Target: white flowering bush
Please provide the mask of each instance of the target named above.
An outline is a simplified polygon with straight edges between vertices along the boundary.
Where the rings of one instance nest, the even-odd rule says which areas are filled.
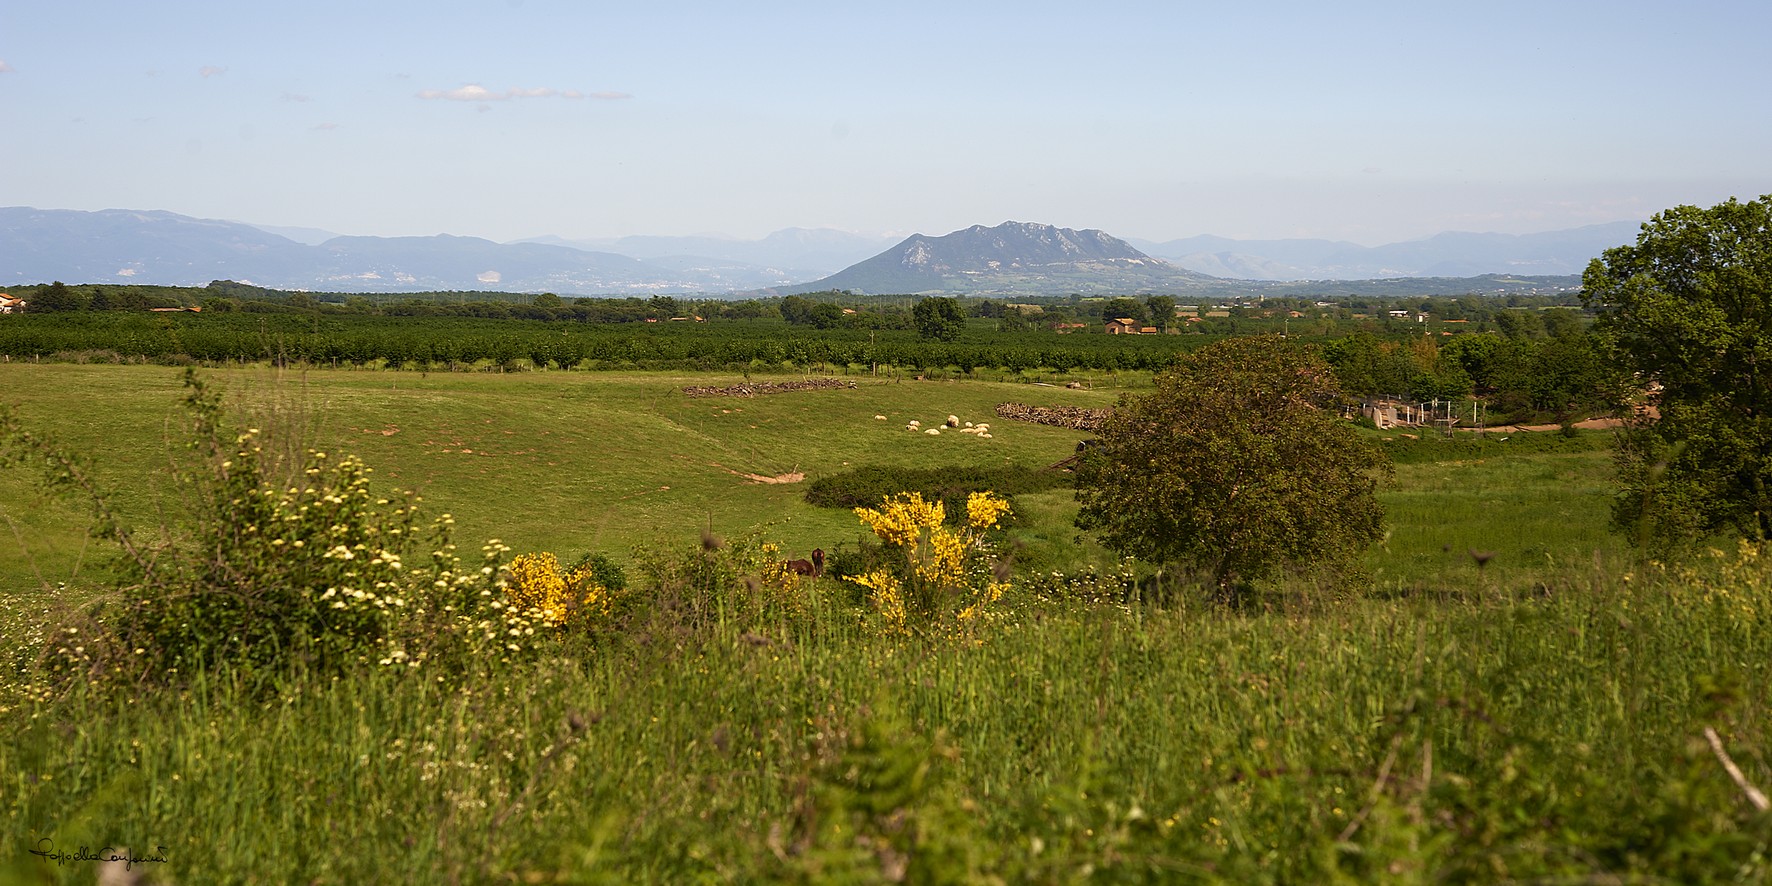
[[[358,664],[417,669],[429,661],[450,666],[501,659],[525,648],[533,626],[507,604],[503,593],[505,545],[489,541],[477,562],[464,564],[451,543],[449,514],[421,522],[418,495],[378,495],[371,489],[369,468],[356,458],[309,450],[292,469],[278,461],[256,427],[235,433],[224,431],[220,398],[189,373],[187,404],[194,419],[194,463],[179,475],[191,517],[153,545],[143,543],[100,513],[102,525],[123,547],[117,590],[61,632],[83,641],[57,644],[47,651],[59,669],[158,680],[226,666],[237,674],[273,676],[295,668],[331,672]],[[34,449],[53,464],[72,465],[73,461],[14,427],[6,439],[14,451]],[[82,486],[78,471],[65,470],[56,478]]]

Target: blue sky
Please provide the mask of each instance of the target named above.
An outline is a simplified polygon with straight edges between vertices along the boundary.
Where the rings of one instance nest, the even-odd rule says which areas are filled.
[[[493,0],[489,2],[110,2],[11,0],[0,12],[0,204],[70,209],[134,208],[370,235],[464,234],[496,239],[710,233],[752,238],[789,226],[935,235],[972,224],[1033,221],[1159,240],[1209,233],[1241,238],[1328,237],[1372,245],[1453,230],[1523,233],[1645,217],[1665,207],[1772,193],[1772,4],[1757,2],[1241,2],[682,2],[618,3]]]

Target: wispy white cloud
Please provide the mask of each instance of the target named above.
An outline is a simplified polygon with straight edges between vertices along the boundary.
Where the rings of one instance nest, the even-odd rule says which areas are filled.
[[[318,131],[331,131],[339,128],[340,124],[333,122],[323,122],[312,127],[313,130]]]
[[[223,74],[227,72],[228,68],[224,66],[206,65],[199,69],[198,73],[205,79]]]
[[[304,103],[313,101],[311,97],[305,94],[285,93],[280,97],[287,102]]]
[[[571,89],[562,90],[549,87],[538,87],[530,88],[516,87],[498,91],[488,89],[478,84],[470,84],[446,90],[429,89],[418,92],[416,97],[426,100],[440,100],[479,103],[506,101],[531,98],[552,98],[614,100],[632,98],[630,94],[618,92],[599,92],[587,93]]]
[[[4,60],[0,60],[0,73],[10,73],[17,72],[15,68]]]

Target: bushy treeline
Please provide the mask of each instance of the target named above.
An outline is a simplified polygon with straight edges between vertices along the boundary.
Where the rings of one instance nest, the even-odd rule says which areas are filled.
[[[1481,397],[1497,418],[1540,415],[1563,421],[1585,414],[1610,411],[1634,396],[1625,374],[1607,358],[1599,342],[1571,311],[1547,312],[1552,322],[1528,328],[1509,327],[1509,331],[1466,333],[1443,338],[1429,335],[1377,335],[1364,332],[1326,341],[1322,346],[1346,393],[1357,396],[1393,396],[1415,401],[1460,401]]]
[[[613,323],[680,318],[721,319],[772,319],[819,328],[913,329],[912,309],[924,297],[908,294],[869,295],[837,290],[792,295],[733,298],[662,294],[645,297],[583,297],[492,291],[442,291],[383,293],[312,292],[279,290],[220,279],[200,288],[127,284],[38,284],[12,287],[10,293],[27,299],[33,312],[131,311],[177,307],[258,313],[357,314],[396,316],[443,316]],[[1340,291],[1321,295],[1085,296],[1081,295],[947,296],[967,317],[996,321],[1002,329],[1051,328],[1061,323],[1099,324],[1108,319],[1129,318],[1142,325],[1212,332],[1247,332],[1231,323],[1301,320],[1299,331],[1322,330],[1311,321],[1325,321],[1338,328],[1394,329],[1411,322],[1414,314],[1509,334],[1543,327],[1536,314],[1550,308],[1579,306],[1577,294],[1469,294],[1458,296],[1349,295]],[[1411,312],[1400,322],[1389,315],[1394,309]]]
[[[9,317],[0,327],[0,354],[40,359],[58,354],[110,355],[126,359],[183,358],[206,362],[261,361],[329,366],[446,369],[486,364],[508,368],[733,368],[753,365],[931,367],[1074,370],[1151,370],[1165,364],[1180,348],[1201,343],[1204,337],[1125,337],[995,333],[985,329],[955,342],[928,341],[911,330],[834,329],[817,332],[767,321],[700,324],[693,321],[611,325],[466,318],[224,313],[84,314]]]
[[[941,501],[950,515],[964,514],[967,498],[976,492],[990,491],[1008,497],[1070,486],[1071,474],[1062,471],[1044,470],[1015,465],[997,467],[951,466],[916,468],[869,466],[817,478],[809,484],[804,499],[814,506],[848,509],[873,505],[888,496],[903,492],[918,492],[931,501]]]
[[[464,317],[225,313],[151,314],[120,312],[15,316],[0,322],[0,353],[13,357],[140,361],[271,362],[286,365],[434,370],[486,367],[544,369],[682,368],[718,369],[846,367],[1026,371],[1155,371],[1177,355],[1219,338],[1207,335],[1161,336],[1056,335],[1038,331],[1008,332],[972,327],[952,343],[928,339],[913,330],[813,329],[766,320],[714,323],[574,324]],[[1345,392],[1356,397],[1391,396],[1418,401],[1483,399],[1495,418],[1541,416],[1561,420],[1607,410],[1627,396],[1621,375],[1607,363],[1583,324],[1555,321],[1532,332],[1475,332],[1447,336],[1372,331],[1318,339]]]
[[[1571,419],[1612,409],[1627,399],[1627,387],[1588,333],[1591,317],[1550,296],[1313,300],[1288,298],[1220,304],[1178,305],[1173,297],[1122,298],[1034,297],[1014,303],[987,299],[942,299],[967,316],[933,332],[918,321],[912,296],[864,296],[835,292],[738,301],[681,299],[671,296],[596,299],[469,292],[382,296],[288,293],[221,280],[202,288],[52,285],[25,290],[32,311],[0,322],[0,355],[39,359],[62,354],[84,359],[244,362],[430,370],[485,366],[507,369],[648,368],[716,369],[846,367],[1069,372],[1161,369],[1181,353],[1225,336],[1275,332],[1318,342],[1348,395],[1424,401],[1483,401],[1496,419]],[[1190,333],[1183,335],[1106,335],[1098,325],[1105,316]],[[203,308],[201,312],[148,313],[169,304]]]

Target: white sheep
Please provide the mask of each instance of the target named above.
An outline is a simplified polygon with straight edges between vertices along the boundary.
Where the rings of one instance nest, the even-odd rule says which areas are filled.
[[[931,428],[924,432],[926,435],[935,436],[940,434],[940,430],[935,428]]]
[[[876,414],[874,417],[876,420],[883,421],[887,420],[887,416],[879,414]]]
[[[960,426],[960,421],[957,416],[949,414],[946,421],[946,426],[951,428]]]

